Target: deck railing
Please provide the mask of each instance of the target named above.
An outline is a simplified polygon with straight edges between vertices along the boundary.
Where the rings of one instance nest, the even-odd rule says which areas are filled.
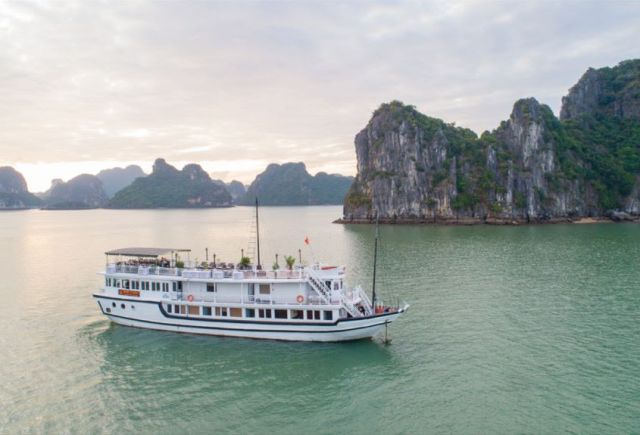
[[[311,305],[340,305],[340,301],[336,299],[328,302],[324,301],[319,298],[313,296],[306,298],[301,302],[293,301],[289,298],[280,298],[267,295],[259,295],[251,296],[244,295],[244,297],[232,296],[221,296],[214,293],[202,296],[194,295],[190,302],[224,303],[235,304],[254,304],[258,306],[267,305],[288,305],[304,307]],[[178,295],[176,300],[183,301],[187,301],[187,297]]]
[[[236,280],[253,279],[264,279],[268,280],[279,279],[307,279],[307,272],[303,269],[269,271],[255,270],[225,269],[207,269],[164,267],[154,266],[133,265],[117,264],[109,264],[106,268],[106,273],[122,273],[142,275],[182,276],[187,279],[232,279]]]

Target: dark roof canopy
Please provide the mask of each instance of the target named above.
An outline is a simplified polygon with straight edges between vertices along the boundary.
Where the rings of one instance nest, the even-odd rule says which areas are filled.
[[[152,257],[154,258],[166,255],[172,255],[178,252],[190,252],[190,249],[166,248],[133,247],[129,248],[125,248],[117,249],[105,252],[106,255],[115,255],[135,257]]]

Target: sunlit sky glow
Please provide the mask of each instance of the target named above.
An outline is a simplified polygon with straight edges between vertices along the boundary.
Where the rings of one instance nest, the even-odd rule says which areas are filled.
[[[416,106],[422,112],[481,132],[506,119],[516,98],[534,96],[558,113],[562,96],[589,66],[600,67],[640,56],[640,2],[589,1],[537,2],[286,2],[126,1],[110,2],[86,1],[0,2],[0,165],[13,165],[24,174],[32,191],[46,191],[52,178],[68,179],[82,172],[95,173],[101,169],[135,163],[148,172],[157,156],[179,167],[190,162],[199,163],[216,178],[249,182],[271,162],[304,161],[311,170],[355,174],[354,135],[365,126],[373,110],[382,102],[398,99]]]

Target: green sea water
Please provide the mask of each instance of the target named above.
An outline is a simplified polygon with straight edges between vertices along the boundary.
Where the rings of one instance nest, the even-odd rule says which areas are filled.
[[[91,295],[102,280],[96,274],[104,265],[104,250],[129,246],[192,247],[192,258],[204,259],[206,247],[224,261],[239,261],[241,248],[247,249],[252,209],[239,207],[219,210],[91,211],[25,211],[0,213],[0,433],[397,433],[640,433],[640,226],[629,224],[565,225],[509,227],[454,227],[382,226],[377,286],[383,298],[399,298],[411,304],[409,311],[389,328],[393,342],[386,346],[378,340],[336,344],[290,343],[196,336],[129,328],[111,324],[100,313]],[[373,229],[368,226],[344,226],[330,223],[342,213],[339,207],[266,207],[261,209],[262,261],[271,265],[275,255],[302,255],[304,260],[346,264],[350,283],[371,287]],[[302,243],[309,236],[310,248]]]

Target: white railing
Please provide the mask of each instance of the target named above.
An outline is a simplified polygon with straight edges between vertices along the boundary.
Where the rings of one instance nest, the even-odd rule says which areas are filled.
[[[228,269],[180,268],[139,265],[109,264],[106,268],[106,274],[122,273],[142,275],[182,276],[188,279],[232,279],[236,280],[255,279],[275,280],[278,279],[305,279],[306,275],[305,271],[301,269],[293,270],[282,270],[272,271]]]

